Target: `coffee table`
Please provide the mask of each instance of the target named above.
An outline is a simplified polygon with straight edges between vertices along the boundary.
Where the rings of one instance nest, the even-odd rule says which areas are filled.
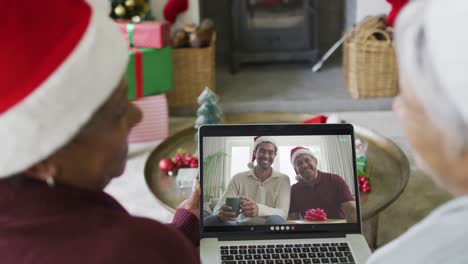
[[[409,161],[401,149],[389,139],[371,130],[355,125],[355,137],[368,141],[367,160],[368,158],[367,170],[372,182],[372,191],[367,194],[360,193],[361,203],[361,213],[363,221],[363,228],[364,234],[371,248],[375,248],[377,239],[378,217],[379,213],[390,205],[399,196],[406,186],[410,172]],[[170,211],[174,211],[180,203],[191,194],[191,188],[179,189],[176,185],[176,177],[170,176],[160,172],[158,165],[161,158],[174,156],[178,148],[183,148],[191,153],[196,152],[195,133],[195,128],[189,127],[168,138],[156,147],[147,159],[145,166],[145,179],[149,188],[158,200]],[[261,123],[297,123],[312,116],[311,114],[285,113],[247,113],[243,114],[225,116],[225,123],[238,124]]]

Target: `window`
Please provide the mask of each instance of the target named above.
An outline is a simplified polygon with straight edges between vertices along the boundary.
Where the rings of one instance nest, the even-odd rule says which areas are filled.
[[[231,150],[230,173],[230,177],[231,177],[240,172],[246,171],[248,168],[247,169],[247,165],[251,160],[251,154],[250,147],[246,146],[240,146],[242,147],[234,146],[233,146]]]

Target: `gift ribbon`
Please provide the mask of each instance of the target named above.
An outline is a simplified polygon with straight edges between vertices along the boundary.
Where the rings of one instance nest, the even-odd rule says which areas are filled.
[[[127,25],[127,29],[129,44],[130,47],[133,47],[134,45],[134,24],[132,23],[128,23]]]
[[[135,77],[136,95],[136,99],[143,97],[143,80],[142,61],[142,52],[139,50],[135,48],[131,47],[130,49],[134,52],[135,56]]]

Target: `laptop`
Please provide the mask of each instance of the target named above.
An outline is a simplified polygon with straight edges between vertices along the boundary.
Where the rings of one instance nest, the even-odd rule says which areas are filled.
[[[362,233],[353,126],[349,124],[257,124],[253,125],[205,125],[200,127],[198,135],[199,143],[201,198],[201,231],[200,254],[202,263],[245,264],[290,264],[313,263],[365,263],[371,253],[368,245]],[[312,154],[316,160],[315,164],[316,174],[303,170],[298,160],[304,160],[304,164],[314,164],[304,156],[291,155],[291,151],[298,149],[304,154]],[[296,173],[297,169],[316,176],[312,183]],[[259,136],[264,139],[259,143],[253,139]],[[238,210],[239,198],[244,210]],[[246,167],[253,161],[254,169]],[[291,157],[296,164],[291,164]],[[263,172],[262,176],[256,176]]]

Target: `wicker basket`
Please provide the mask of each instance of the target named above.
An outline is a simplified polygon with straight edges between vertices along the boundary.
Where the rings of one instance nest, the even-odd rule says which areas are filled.
[[[216,34],[213,34],[210,46],[202,48],[181,48],[173,49],[173,76],[174,80],[173,84],[173,88],[167,95],[170,108],[171,107],[188,107],[197,105],[197,99],[203,90],[207,86],[213,91],[215,91],[215,66]]]
[[[369,26],[358,28],[345,40],[343,53],[344,83],[352,98],[387,97],[398,95],[398,72],[396,58],[394,48],[389,34],[379,26],[371,23]]]

